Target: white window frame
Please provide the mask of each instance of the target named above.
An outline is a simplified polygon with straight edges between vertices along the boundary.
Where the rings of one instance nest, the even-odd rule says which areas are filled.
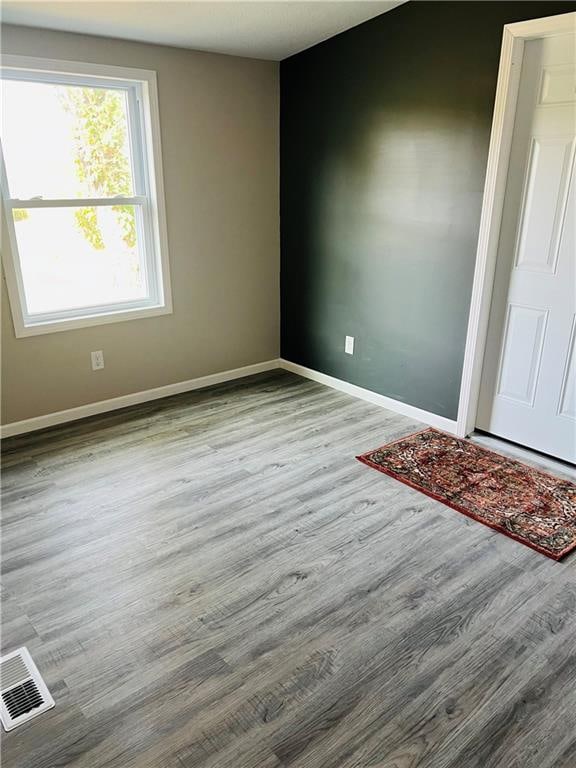
[[[142,210],[142,225],[139,238],[144,249],[149,295],[146,299],[55,312],[30,314],[27,310],[12,210],[18,208],[71,207],[110,205],[112,198],[19,200],[10,197],[3,156],[0,146],[0,186],[5,208],[10,249],[2,248],[2,257],[16,337],[21,337],[168,314],[172,314],[172,306],[162,165],[160,127],[156,71],[80,62],[55,60],[15,55],[3,55],[1,77],[38,82],[117,87],[127,91],[130,108],[130,134],[135,190],[135,196],[113,198],[115,204],[138,205]]]

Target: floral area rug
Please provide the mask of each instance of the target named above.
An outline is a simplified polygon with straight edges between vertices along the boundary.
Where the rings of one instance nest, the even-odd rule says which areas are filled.
[[[390,476],[476,520],[558,561],[576,547],[576,484],[568,480],[558,478],[478,446],[468,440],[463,440],[433,429],[428,429],[409,436],[357,457],[361,462]]]

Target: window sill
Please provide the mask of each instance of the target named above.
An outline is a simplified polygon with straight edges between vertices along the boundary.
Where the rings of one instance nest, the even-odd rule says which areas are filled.
[[[109,312],[51,321],[26,324],[19,324],[14,317],[15,336],[19,338],[85,328],[94,326],[148,318],[164,315],[172,314],[172,305],[165,305],[142,308],[135,308],[120,310],[113,310]]]

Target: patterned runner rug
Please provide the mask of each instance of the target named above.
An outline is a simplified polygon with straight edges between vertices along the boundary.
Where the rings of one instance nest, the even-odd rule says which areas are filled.
[[[464,440],[433,429],[427,429],[357,457],[362,462],[392,477],[474,519],[558,561],[576,547],[576,484],[568,480],[558,478]]]

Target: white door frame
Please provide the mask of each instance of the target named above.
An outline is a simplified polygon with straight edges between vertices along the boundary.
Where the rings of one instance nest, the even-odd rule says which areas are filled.
[[[576,31],[576,12],[505,25],[503,37],[490,142],[477,250],[457,418],[457,436],[464,437],[475,429],[480,388],[480,384],[497,255],[501,221],[508,170],[524,46],[526,40],[555,36]]]

